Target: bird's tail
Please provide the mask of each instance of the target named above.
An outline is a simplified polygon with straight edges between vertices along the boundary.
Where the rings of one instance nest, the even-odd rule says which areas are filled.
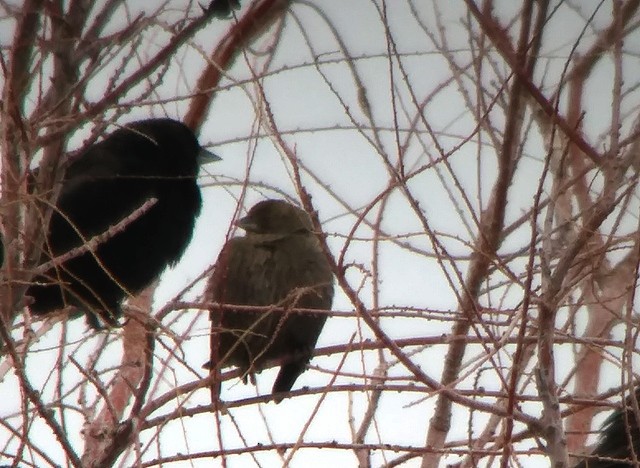
[[[284,393],[289,392],[295,383],[298,377],[305,371],[307,363],[309,360],[307,356],[303,359],[297,359],[282,365],[272,388],[272,392],[275,402],[278,403],[284,398]]]

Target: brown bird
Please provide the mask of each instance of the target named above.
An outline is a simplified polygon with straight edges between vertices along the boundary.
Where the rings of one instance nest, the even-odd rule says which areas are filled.
[[[209,366],[216,373],[226,366],[238,366],[246,377],[262,370],[270,361],[281,361],[281,368],[272,389],[277,402],[281,401],[283,392],[288,392],[305,369],[328,315],[296,311],[296,309],[330,309],[333,296],[333,274],[314,233],[311,221],[306,212],[282,200],[267,200],[254,205],[245,217],[236,224],[247,232],[245,236],[232,238],[223,247],[206,290],[206,298],[220,304],[259,306],[273,306],[272,310],[254,311],[221,305],[211,310],[211,360]],[[219,386],[212,387],[212,398],[217,399]]]

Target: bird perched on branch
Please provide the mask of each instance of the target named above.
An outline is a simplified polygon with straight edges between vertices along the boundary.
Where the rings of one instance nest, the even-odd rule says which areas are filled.
[[[201,209],[201,196],[196,179],[201,163],[220,159],[201,147],[192,131],[182,123],[169,119],[150,119],[127,124],[90,148],[67,167],[58,199],[51,215],[40,263],[61,257],[50,269],[35,278],[25,293],[34,300],[29,306],[32,313],[42,315],[69,305],[76,306],[85,313],[90,324],[98,329],[101,321],[114,325],[121,314],[120,303],[124,298],[145,288],[168,266],[179,260],[191,238],[195,220]]]
[[[580,462],[575,468],[626,468],[638,465],[633,462],[632,449],[636,460],[640,461],[640,432],[636,409],[634,409],[633,398],[640,404],[640,387],[638,387],[634,395],[627,398],[624,408],[616,410],[609,416],[602,426],[598,444],[592,453]]]
[[[295,309],[330,309],[333,296],[333,273],[316,236],[310,219],[306,212],[282,200],[267,200],[259,203],[250,209],[247,215],[236,223],[247,232],[245,236],[230,239],[222,249],[205,293],[205,298],[222,305],[211,310],[211,359],[208,365],[214,373],[227,366],[239,366],[245,377],[259,371],[270,362],[279,362],[281,367],[272,389],[277,401],[282,400],[282,393],[290,390],[301,373],[305,370],[327,317],[326,313],[299,312]],[[259,311],[235,308],[231,305],[270,306]],[[217,400],[218,388],[216,384],[212,390],[212,397]]]

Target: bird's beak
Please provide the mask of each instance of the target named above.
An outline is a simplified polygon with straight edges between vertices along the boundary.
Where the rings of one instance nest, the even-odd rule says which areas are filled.
[[[200,166],[217,161],[221,160],[222,158],[204,148],[200,148],[200,150],[197,156],[197,161],[199,166]]]
[[[237,220],[235,223],[236,226],[248,232],[255,232],[257,228],[257,227],[253,221],[247,216]]]

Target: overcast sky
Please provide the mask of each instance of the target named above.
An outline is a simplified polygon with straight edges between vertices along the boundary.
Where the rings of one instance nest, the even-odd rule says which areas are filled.
[[[277,44],[268,33],[237,58],[223,79],[198,140],[224,159],[203,169],[200,179],[204,203],[192,242],[180,264],[164,274],[155,296],[158,309],[211,266],[228,236],[236,234],[231,225],[244,182],[249,181],[243,210],[264,198],[297,198],[290,164],[270,134],[273,125],[304,167],[301,178],[315,205],[333,254],[344,259],[349,282],[366,306],[420,313],[381,321],[384,331],[393,338],[438,337],[450,331],[460,285],[452,266],[434,256],[434,246],[404,192],[392,186],[389,168],[402,160],[406,174],[423,167],[406,185],[439,241],[455,259],[455,268],[465,277],[470,244],[477,234],[474,218],[486,207],[496,175],[495,149],[490,140],[473,138],[458,148],[478,125],[465,103],[466,93],[474,93],[470,79],[450,80],[455,73],[431,37],[447,41],[446,48],[459,67],[467,67],[470,57],[466,15],[461,2],[413,2],[419,18],[414,17],[407,1],[386,2],[389,31],[399,55],[391,68],[380,2],[326,0],[295,4],[286,18]],[[274,442],[295,442],[304,427],[305,442],[352,442],[350,417],[360,424],[369,394],[360,391],[308,396],[235,409],[221,419],[224,448]],[[156,100],[189,95],[204,64],[200,50],[208,51],[233,20],[213,22],[179,53],[145,105],[135,106],[120,119],[121,123],[153,116],[185,117],[187,98],[157,105]],[[424,392],[385,392],[366,442],[423,447],[435,399]],[[566,1],[549,23],[536,76],[544,91],[553,94],[568,56],[592,10]],[[154,384],[154,397],[179,384],[207,374],[200,366],[208,359],[208,320],[206,312],[190,311],[170,314],[168,324],[176,335],[188,335],[181,349],[192,370],[173,360]],[[145,458],[219,449],[212,416],[207,414],[172,422],[161,432],[159,448],[152,445]],[[542,172],[546,149],[537,129],[532,128],[510,193],[507,225],[530,208]],[[602,149],[611,123],[611,63],[604,61],[588,83],[583,124],[590,142]],[[59,344],[60,323],[35,346],[27,362],[34,385],[51,398],[56,386],[49,380],[57,354],[46,350]],[[373,338],[372,332],[355,316],[329,319],[317,346],[322,347]],[[478,364],[469,366],[460,388],[500,389],[492,366],[511,366],[508,360],[488,365],[481,347],[470,347],[464,361]],[[304,449],[294,453],[291,467],[357,466],[353,451]],[[377,352],[351,352],[346,359],[335,384],[363,383],[362,373],[371,376],[380,362]],[[101,343],[102,335],[84,339],[90,333],[82,320],[76,320],[68,328],[69,354],[84,362]],[[276,373],[272,369],[259,374],[256,388],[234,379],[223,384],[222,399],[230,401],[268,393]],[[298,380],[294,388],[326,386],[344,356],[314,358],[311,369]],[[492,279],[495,290],[483,295],[484,307],[506,309],[519,305],[523,292],[512,284],[501,284],[497,274]],[[630,89],[622,112],[629,117],[638,104],[636,85],[638,34],[624,42],[630,52],[624,69]],[[443,345],[417,349],[412,358],[431,378],[440,379],[447,347]],[[0,385],[0,417],[12,421],[21,406],[16,381],[10,374]],[[488,416],[456,408],[450,440],[465,440],[470,427],[480,431]],[[141,61],[167,38],[161,25],[178,13],[169,11],[158,17],[158,25],[145,31],[138,53]],[[280,466],[283,460],[275,451],[228,457],[228,467]],[[529,244],[531,227],[527,222],[505,239],[500,252],[515,252]],[[485,63],[482,81],[499,90],[506,68],[494,52],[495,70]],[[100,369],[117,365],[121,356],[118,341],[100,356]],[[186,407],[209,404],[209,391],[201,390],[182,399]],[[507,25],[517,2],[496,2],[495,12]],[[73,442],[82,447],[80,414],[68,412],[68,427],[78,428]],[[333,309],[353,312],[353,305],[338,287]],[[264,75],[260,82],[274,120],[266,118],[254,75]],[[391,451],[372,454],[372,466],[380,466],[398,456]],[[594,28],[608,24],[610,13],[606,6],[593,18]],[[587,26],[577,51],[590,48],[595,30]],[[88,133],[89,124],[70,139],[69,151],[80,145]],[[523,274],[528,258],[524,256],[508,263],[514,273]],[[520,457],[521,466],[545,466],[544,457]],[[412,381],[404,366],[393,365],[388,375]],[[64,380],[69,391],[82,376],[70,368]],[[489,116],[498,128],[505,117],[499,103]],[[98,99],[104,91],[97,80],[86,99]],[[197,300],[203,285],[201,280],[183,298]],[[0,21],[0,39],[5,45],[11,41],[10,28],[3,28]],[[171,354],[157,345],[157,368]],[[213,466],[210,458],[174,466]],[[136,9],[150,13],[152,5],[129,4],[132,18]],[[522,410],[538,417],[539,404],[524,404]],[[39,443],[55,457],[55,441]],[[36,423],[30,433],[49,434]],[[635,118],[627,117],[622,126],[628,130]],[[440,159],[439,148],[448,155],[447,166]],[[365,86],[368,108],[357,84]],[[628,230],[636,229],[636,217],[630,219]],[[0,448],[7,435],[0,426]],[[401,466],[420,466],[417,458]],[[74,389],[70,401],[78,400],[80,394]],[[518,449],[533,448],[531,439]],[[422,113],[429,129],[415,116]],[[395,362],[386,352],[385,363]],[[452,454],[446,463],[460,459]],[[517,37],[517,25],[509,35]],[[378,233],[373,226],[381,218]],[[505,331],[496,325],[496,335]]]

